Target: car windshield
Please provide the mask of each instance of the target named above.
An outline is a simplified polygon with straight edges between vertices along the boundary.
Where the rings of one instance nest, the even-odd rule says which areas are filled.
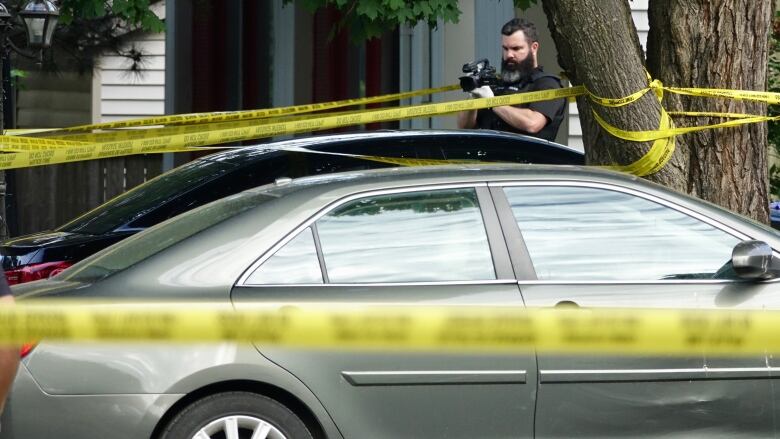
[[[75,265],[56,277],[63,280],[82,282],[93,282],[110,276],[152,256],[214,225],[259,205],[274,198],[265,194],[252,192],[244,192],[204,205],[150,228],[96,254]]]
[[[205,182],[216,178],[230,171],[233,165],[206,160],[196,160],[157,177],[131,190],[120,195],[58,228],[57,230],[65,232],[98,235],[113,231],[148,213],[163,204],[189,190],[201,185]]]

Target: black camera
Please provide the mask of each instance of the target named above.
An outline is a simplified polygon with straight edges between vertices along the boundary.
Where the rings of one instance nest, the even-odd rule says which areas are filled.
[[[490,86],[494,90],[503,84],[499,76],[497,75],[495,67],[490,66],[488,59],[481,59],[471,63],[463,64],[462,71],[468,75],[459,78],[461,88],[466,92],[469,92],[476,88],[486,85]]]

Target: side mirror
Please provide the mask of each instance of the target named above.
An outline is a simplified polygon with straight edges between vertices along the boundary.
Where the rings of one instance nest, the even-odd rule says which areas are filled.
[[[757,280],[773,278],[775,274],[771,268],[773,250],[766,242],[751,240],[738,243],[734,248],[732,254],[732,266],[734,271],[740,278]]]

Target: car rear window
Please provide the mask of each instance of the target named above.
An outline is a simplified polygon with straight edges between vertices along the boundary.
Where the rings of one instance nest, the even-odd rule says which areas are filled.
[[[206,160],[195,161],[162,175],[127,192],[62,226],[57,230],[65,232],[98,235],[116,231],[139,231],[209,202],[258,186],[268,184],[280,177],[297,177],[347,171],[388,167],[394,165],[344,156],[266,150],[254,153],[247,153],[242,164],[238,159],[229,163]]]
[[[153,209],[208,181],[219,177],[229,172],[235,166],[207,160],[198,160],[182,166],[170,172],[161,175],[131,190],[120,195],[60,227],[57,231],[96,235],[107,233],[148,213]]]
[[[204,230],[214,225],[262,204],[275,197],[255,192],[243,192],[192,210],[133,236],[86,259],[57,276],[58,279],[85,282],[96,281],[128,268]]]

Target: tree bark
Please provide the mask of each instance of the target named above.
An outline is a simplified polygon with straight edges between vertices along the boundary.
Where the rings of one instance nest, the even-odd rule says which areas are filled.
[[[612,98],[624,97],[648,86],[643,59],[643,54],[627,0],[543,0],[543,6],[548,19],[549,26],[558,51],[559,63],[565,70],[573,85],[584,85],[597,96]],[[642,157],[653,144],[625,141],[611,136],[596,123],[592,115],[592,105],[586,98],[581,97],[577,100],[586,148],[586,159],[589,164],[630,164]],[[619,128],[629,130],[656,130],[659,126],[661,107],[654,93],[648,93],[637,102],[620,108],[606,108],[599,106],[595,109],[608,123]],[[687,176],[684,160],[685,154],[677,149],[668,164],[658,173],[652,175],[648,178],[678,190],[684,190]]]
[[[651,73],[665,84],[672,86],[759,90],[766,90],[769,37],[772,13],[772,2],[749,0],[651,0],[649,6],[648,67]],[[691,194],[764,222],[768,222],[767,125],[763,123],[733,128],[711,130],[679,136],[676,143],[684,146],[687,153],[688,179],[684,190]],[[766,114],[766,105],[733,100],[692,97],[667,94],[665,101],[667,110],[706,111],[759,114]],[[716,123],[726,119],[712,118],[675,118],[678,126]]]
[[[650,0],[647,64],[649,73],[669,86],[766,90],[768,40],[772,11],[771,2],[747,0]],[[583,84],[596,95],[604,97],[623,97],[647,86],[642,52],[627,0],[543,0],[543,5],[559,55],[559,61],[574,85]],[[753,124],[737,128],[711,130],[677,137],[675,153],[665,168],[647,179],[699,197],[764,222],[768,221],[767,124]],[[651,145],[617,140],[599,127],[591,116],[591,104],[584,98],[577,98],[589,164],[628,164],[640,157]],[[616,109],[595,108],[610,124],[626,130],[653,130],[658,128],[660,106],[655,95],[648,94],[638,102]],[[663,106],[669,111],[711,111],[766,114],[766,105],[705,98],[688,98],[666,92]],[[673,118],[676,126],[699,125],[723,120]]]

